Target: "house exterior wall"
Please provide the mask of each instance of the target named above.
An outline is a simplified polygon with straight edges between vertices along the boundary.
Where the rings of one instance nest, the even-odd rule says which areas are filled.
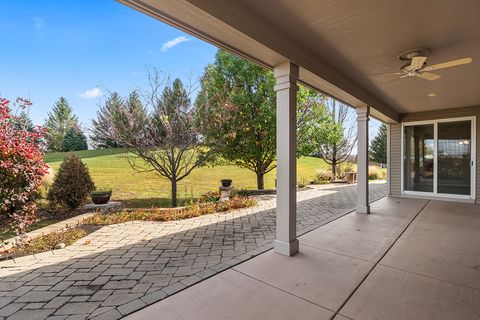
[[[389,167],[389,185],[390,195],[397,196],[401,195],[401,156],[402,136],[401,123],[417,121],[434,120],[452,118],[467,117],[476,116],[476,179],[475,181],[476,203],[480,203],[480,107],[471,107],[469,108],[463,108],[444,110],[433,112],[406,114],[401,115],[401,122],[389,124],[390,128],[389,142],[390,146],[389,151],[390,162]]]

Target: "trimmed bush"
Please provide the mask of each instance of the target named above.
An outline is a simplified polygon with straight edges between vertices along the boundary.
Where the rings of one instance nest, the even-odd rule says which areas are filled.
[[[82,161],[75,155],[73,154],[66,157],[62,163],[56,175],[53,183],[48,193],[47,198],[51,204],[55,205],[58,204],[71,209],[75,209],[84,203],[89,195],[95,188],[95,186],[90,176],[88,169]]]

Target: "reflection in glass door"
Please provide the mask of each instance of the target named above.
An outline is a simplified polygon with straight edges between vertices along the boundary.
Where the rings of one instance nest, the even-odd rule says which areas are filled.
[[[434,126],[432,123],[427,125],[423,125],[405,126],[404,131],[404,190],[409,191],[432,192],[434,191]]]
[[[437,145],[438,163],[438,182],[437,192],[446,194],[467,195],[471,194],[471,132],[471,121],[460,121],[456,122],[438,123],[438,141]]]
[[[474,167],[475,141],[472,135],[475,130],[475,119],[464,119],[442,120],[407,124],[403,125],[403,192],[412,194],[419,193],[430,193],[434,195],[467,198],[473,198],[475,192],[472,182],[472,171]]]

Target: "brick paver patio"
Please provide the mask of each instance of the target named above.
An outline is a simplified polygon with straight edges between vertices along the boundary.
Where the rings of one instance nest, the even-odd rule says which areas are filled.
[[[134,222],[103,227],[68,248],[20,258],[13,261],[0,262],[0,317],[11,319],[116,319],[162,299],[189,286],[263,252],[271,248],[275,232],[275,197],[264,197],[256,207],[238,210],[224,214],[214,214],[191,219],[169,222]],[[298,193],[298,233],[303,234],[354,210],[356,198],[356,186],[329,185],[316,187]],[[372,201],[384,196],[386,192],[386,184],[371,184],[370,197]]]

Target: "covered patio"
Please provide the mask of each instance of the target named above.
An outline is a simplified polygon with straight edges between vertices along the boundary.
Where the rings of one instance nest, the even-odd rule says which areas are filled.
[[[128,6],[272,70],[276,79],[277,127],[277,230],[275,242],[275,252],[289,256],[296,254],[300,249],[296,233],[296,106],[297,84],[301,83],[326,94],[356,109],[357,119],[357,213],[369,213],[368,178],[369,121],[372,116],[388,124],[388,194],[394,196],[478,203],[480,196],[480,169],[476,160],[480,151],[480,126],[476,125],[480,117],[480,19],[480,1],[464,0],[458,2],[429,0],[419,2],[414,0],[400,1],[366,0],[362,1],[304,0],[299,1],[279,0],[254,1],[192,0],[165,1],[151,0],[118,0]]]
[[[161,314],[164,319],[337,319],[480,319],[480,313],[480,248],[478,206],[471,204],[388,197],[372,203],[370,215],[349,214],[300,237],[300,252],[293,257],[286,257],[271,251],[265,253],[129,316],[128,319],[151,319]]]
[[[168,319],[480,319],[480,287],[478,283],[480,238],[478,232],[480,225],[480,168],[477,161],[480,149],[480,38],[480,2],[475,0],[447,1],[401,1],[267,0],[263,1],[187,0],[168,1],[148,0],[118,0],[134,9],[272,70],[276,79],[277,109],[277,202],[274,249],[209,279],[133,315],[130,319],[146,319],[158,314]],[[356,109],[357,119],[357,183],[356,211],[298,238],[296,231],[296,99],[298,82],[320,91]],[[374,116],[388,125],[388,197],[370,205],[368,179],[369,120]]]

